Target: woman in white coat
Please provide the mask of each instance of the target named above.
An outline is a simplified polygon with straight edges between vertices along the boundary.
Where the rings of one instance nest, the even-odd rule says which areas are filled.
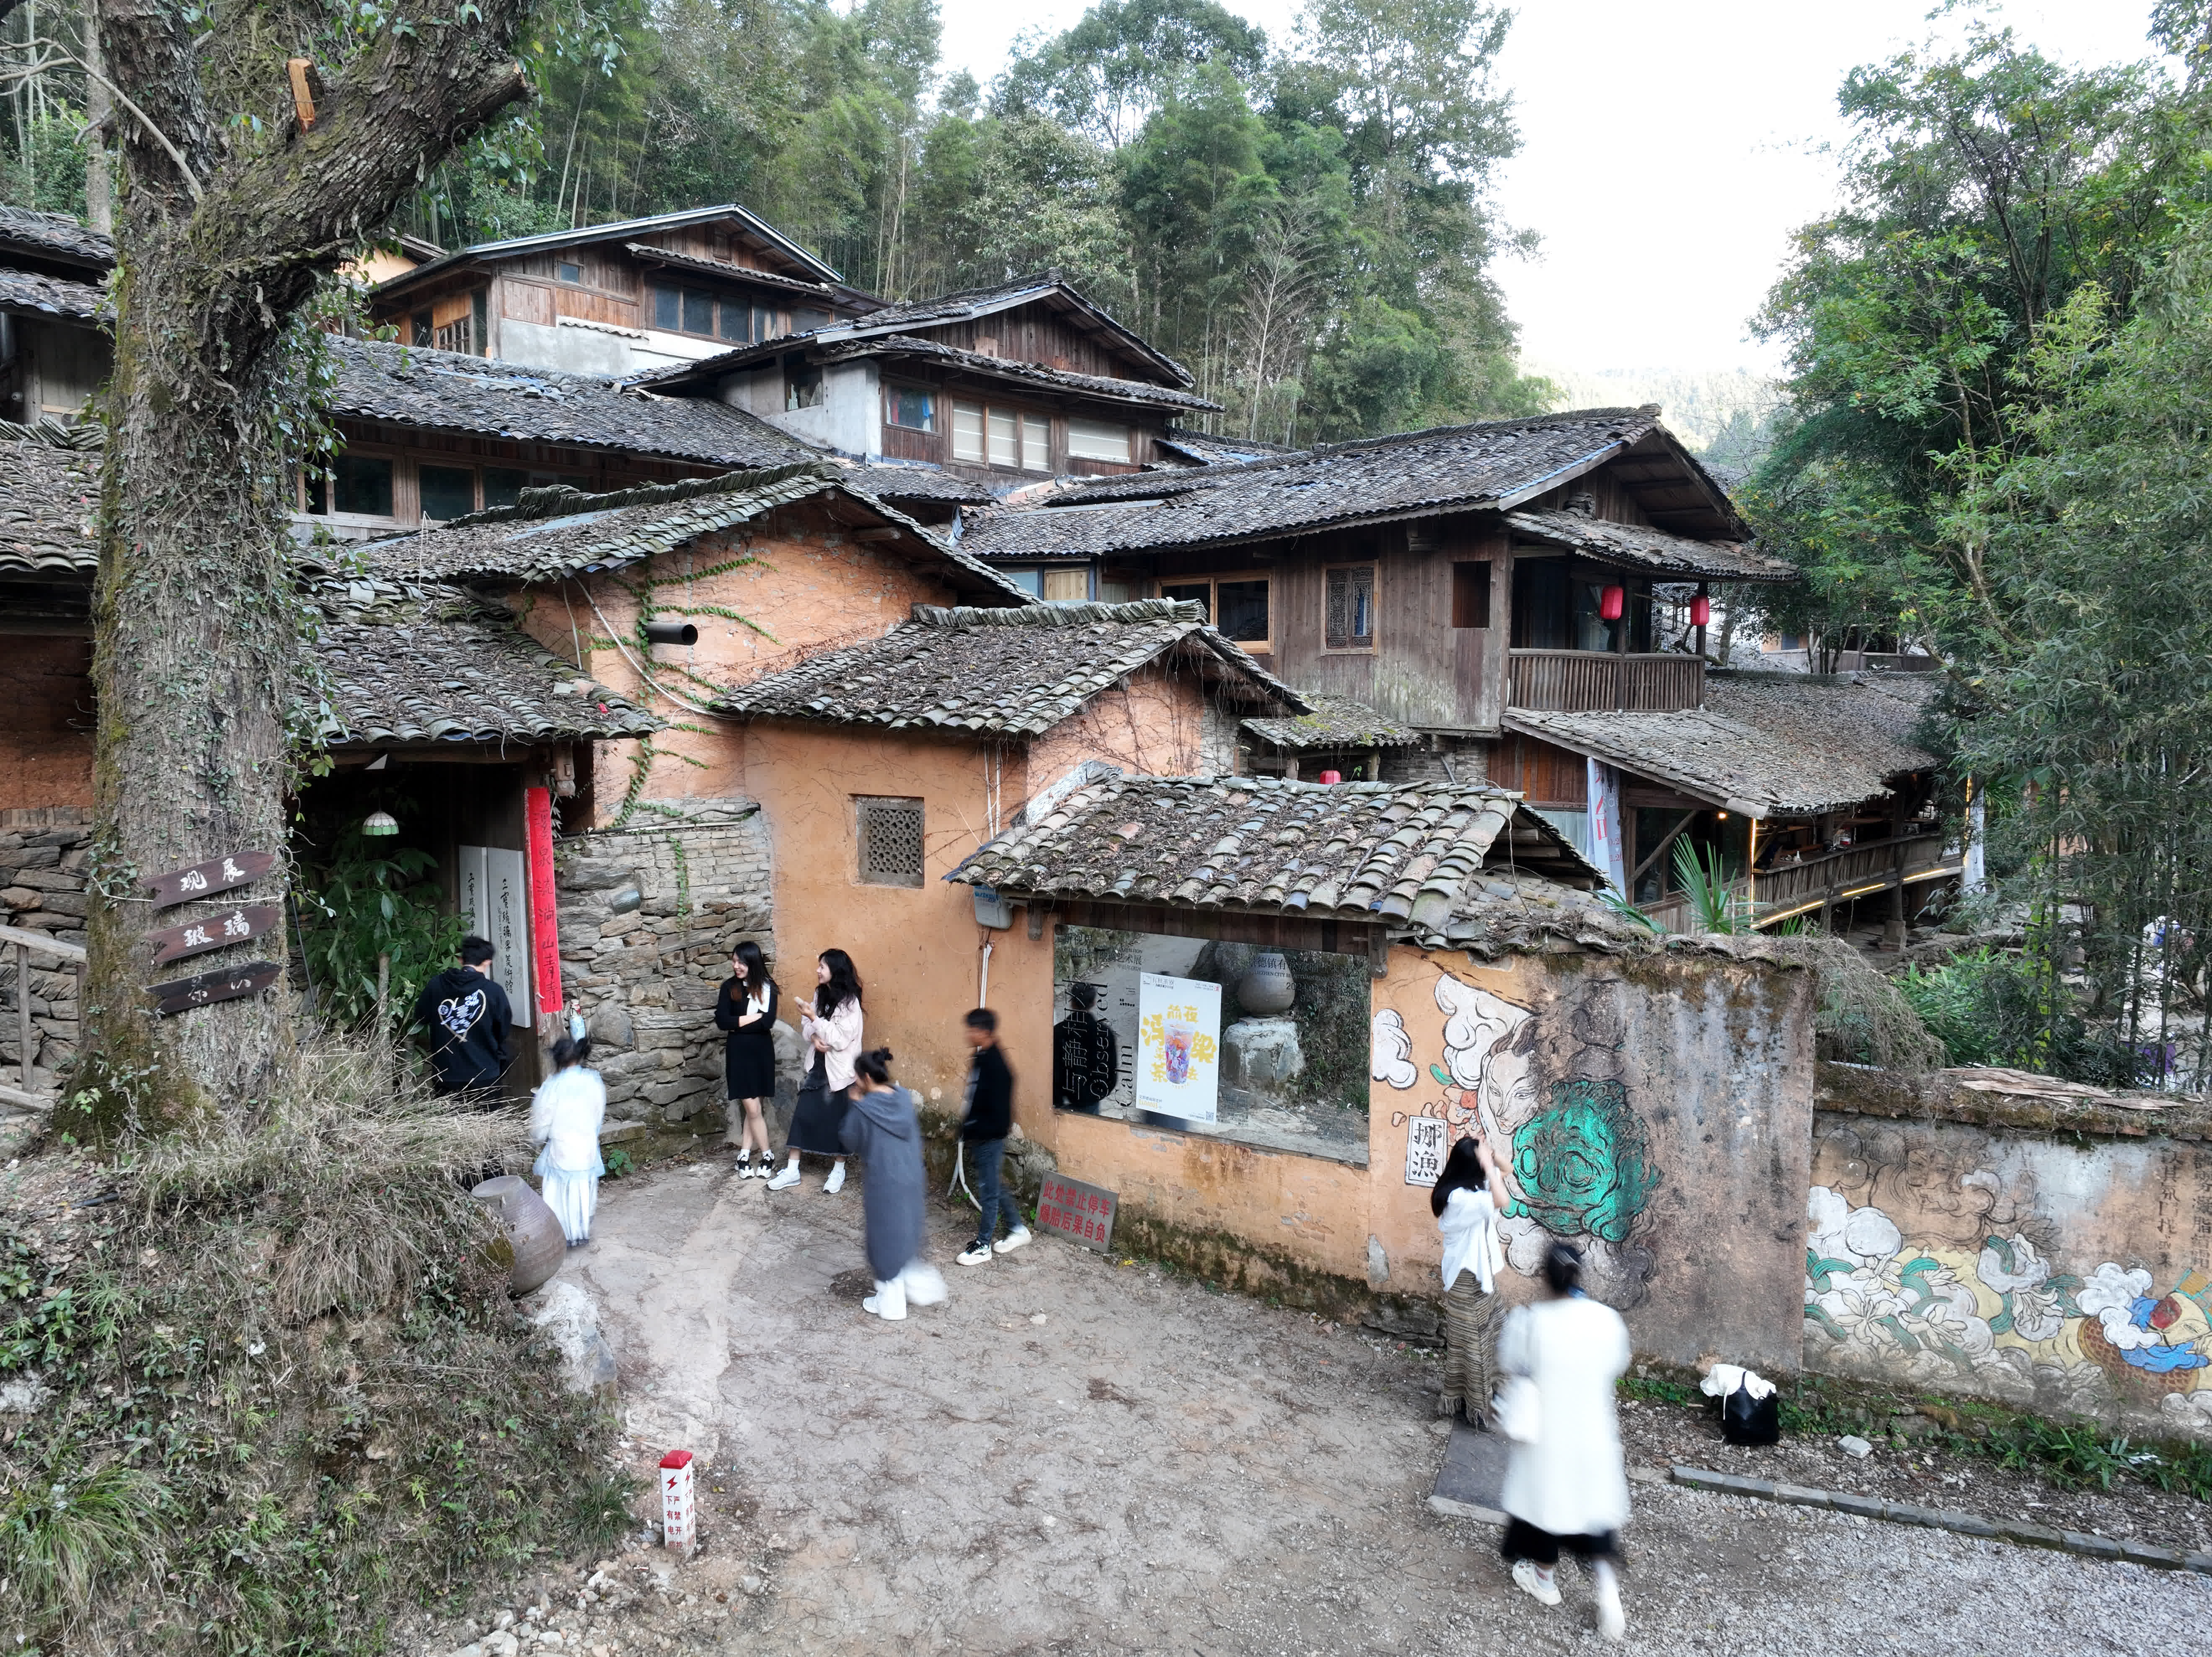
[[[551,1053],[556,1072],[539,1085],[533,1096],[531,1123],[532,1140],[544,1146],[533,1168],[541,1176],[542,1195],[556,1217],[571,1248],[587,1242],[595,1211],[599,1181],[604,1171],[599,1138],[605,1119],[605,1089],[599,1073],[584,1066],[591,1048],[580,1017],[572,1017],[570,1032],[556,1042]]]
[[[1600,1635],[1617,1642],[1626,1631],[1618,1586],[1619,1531],[1629,1518],[1629,1503],[1613,1387],[1632,1357],[1626,1326],[1615,1310],[1582,1294],[1582,1256],[1570,1246],[1553,1242],[1542,1268],[1548,1296],[1510,1313],[1499,1334],[1498,1365],[1506,1375],[1527,1378],[1531,1421],[1505,1423],[1515,1436],[1500,1500],[1509,1520],[1502,1545],[1516,1584],[1546,1605],[1560,1602],[1555,1569],[1562,1548],[1585,1559],[1595,1581]]]

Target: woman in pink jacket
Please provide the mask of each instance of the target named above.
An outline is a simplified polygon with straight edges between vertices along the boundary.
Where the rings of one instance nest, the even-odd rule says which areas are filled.
[[[799,1036],[813,1051],[809,1072],[799,1093],[787,1144],[788,1162],[767,1185],[770,1191],[788,1189],[799,1183],[801,1153],[826,1156],[834,1161],[823,1190],[831,1195],[841,1190],[845,1178],[845,1155],[839,1134],[855,1074],[855,1062],[862,1050],[863,1023],[862,985],[848,954],[839,949],[823,950],[817,961],[817,987],[812,1006],[803,1012]]]

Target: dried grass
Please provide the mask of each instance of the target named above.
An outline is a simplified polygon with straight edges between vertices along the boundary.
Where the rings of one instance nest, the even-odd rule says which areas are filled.
[[[1893,980],[1873,967],[1846,938],[1814,932],[1774,939],[1776,952],[1813,969],[1817,981],[1816,1035],[1825,1057],[1870,1065],[1900,1073],[1925,1074],[1948,1063],[1945,1045],[1932,1034]]]

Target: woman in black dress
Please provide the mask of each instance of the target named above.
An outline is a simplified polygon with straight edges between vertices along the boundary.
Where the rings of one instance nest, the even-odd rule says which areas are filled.
[[[739,1150],[734,1169],[739,1178],[769,1178],[772,1161],[763,1110],[775,1087],[775,1057],[773,1034],[780,998],[759,945],[750,938],[738,943],[732,956],[733,974],[722,984],[715,1005],[715,1025],[726,1032],[726,1146],[734,1144]],[[756,1148],[760,1156],[757,1164],[750,1158]]]

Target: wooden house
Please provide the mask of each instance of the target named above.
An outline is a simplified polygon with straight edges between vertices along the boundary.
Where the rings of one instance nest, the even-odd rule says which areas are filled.
[[[30,425],[46,418],[72,421],[108,374],[111,355],[100,327],[106,277],[112,263],[112,248],[106,236],[83,228],[64,215],[0,205],[0,420]]]

